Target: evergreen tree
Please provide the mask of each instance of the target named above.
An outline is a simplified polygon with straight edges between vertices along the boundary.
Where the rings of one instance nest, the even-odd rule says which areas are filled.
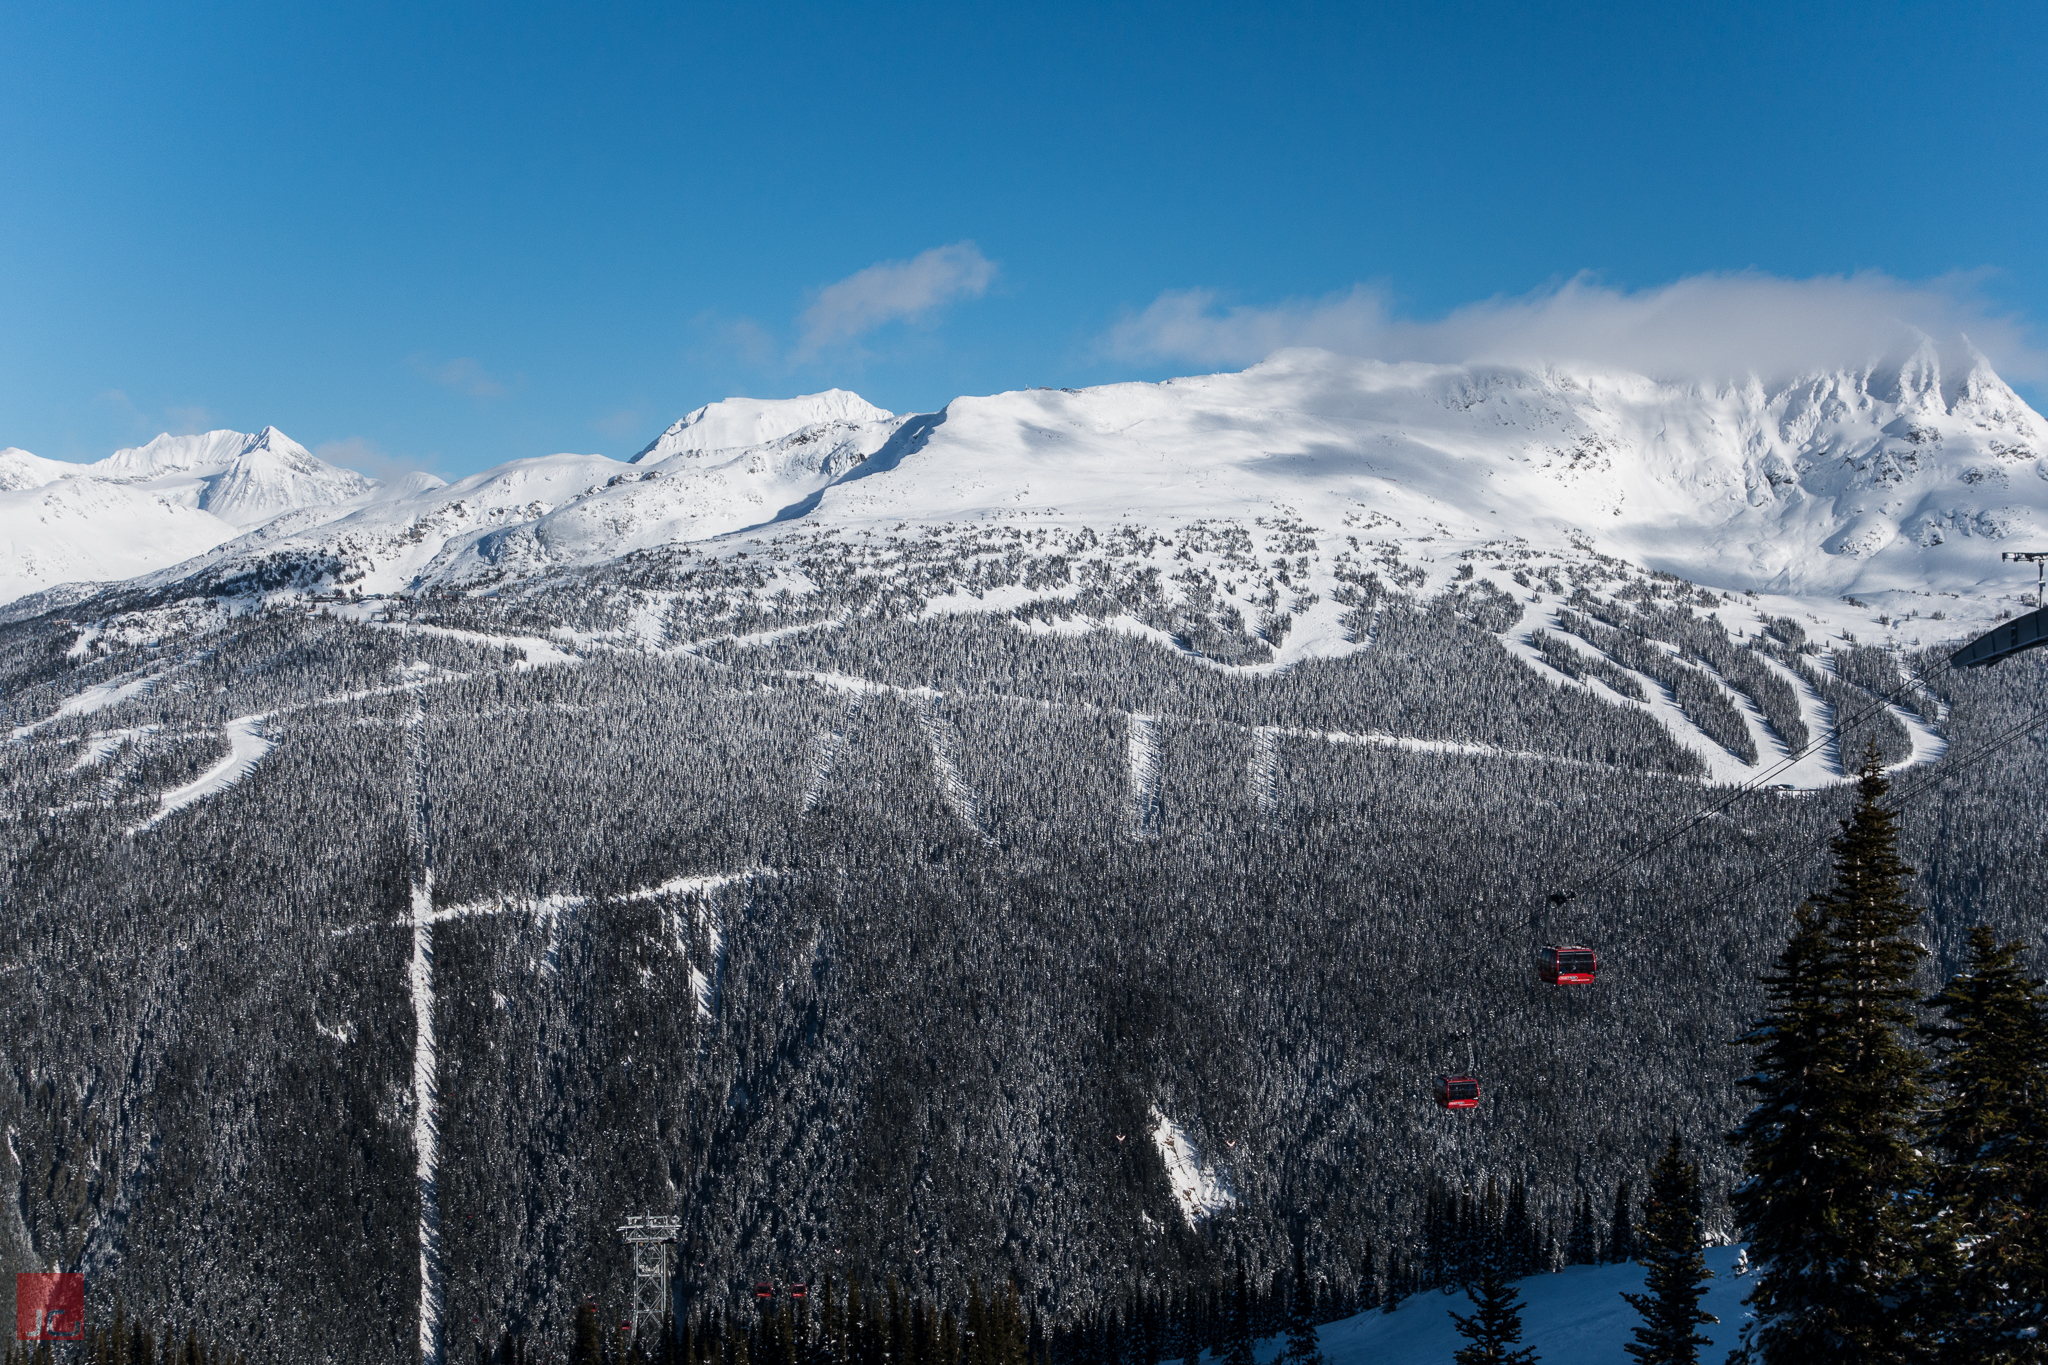
[[[1565,1260],[1567,1265],[1589,1265],[1598,1263],[1600,1259],[1599,1237],[1589,1194],[1581,1190],[1574,1208],[1573,1221],[1565,1250]]]
[[[844,1320],[836,1300],[833,1276],[827,1275],[822,1286],[822,1303],[817,1353],[820,1365],[847,1365],[849,1357],[844,1328]]]
[[[1536,1272],[1539,1255],[1539,1238],[1530,1214],[1526,1181],[1518,1177],[1510,1188],[1501,1233],[1509,1275],[1517,1277]]]
[[[1700,1324],[1719,1321],[1698,1308],[1709,1272],[1703,1254],[1703,1202],[1697,1166],[1684,1160],[1680,1137],[1675,1127],[1666,1150],[1652,1171],[1648,1200],[1644,1203],[1639,1255],[1646,1266],[1645,1293],[1622,1296],[1645,1319],[1624,1349],[1644,1365],[1696,1365],[1699,1347],[1711,1341],[1695,1331]]]
[[[1314,1293],[1306,1268],[1303,1250],[1297,1245],[1293,1257],[1293,1281],[1290,1307],[1286,1322],[1286,1344],[1282,1359],[1289,1365],[1325,1365],[1319,1342],[1314,1315]]]
[[[1386,1264],[1386,1286],[1382,1307],[1383,1312],[1391,1314],[1397,1310],[1408,1292],[1408,1267],[1406,1254],[1397,1251],[1389,1253]]]
[[[1242,1263],[1236,1270],[1222,1357],[1223,1365],[1256,1365],[1253,1340],[1251,1293]]]
[[[1920,1312],[1927,1332],[1939,1337],[1944,1359],[1997,1362],[2042,1358],[2048,1327],[2048,1243],[2041,1210],[2048,1207],[2048,999],[2041,980],[2023,972],[2018,941],[2000,945],[1990,928],[1978,925],[1969,935],[1970,963],[1930,1000],[1945,1022],[1922,1030],[1932,1039],[1941,1098],[1927,1120],[1927,1144],[1941,1157],[1933,1182],[1935,1240],[1923,1278]]]
[[[604,1356],[602,1337],[594,1303],[586,1302],[578,1307],[574,1320],[571,1365],[603,1365]]]
[[[1470,1317],[1451,1312],[1457,1331],[1470,1342],[1453,1355],[1457,1365],[1532,1365],[1538,1358],[1533,1348],[1520,1348],[1521,1333],[1519,1292],[1503,1273],[1495,1257],[1483,1259],[1472,1294],[1475,1311]]]
[[[1615,1202],[1610,1222],[1605,1259],[1612,1263],[1625,1263],[1633,1260],[1636,1254],[1631,1183],[1624,1176],[1618,1183]]]
[[[1904,935],[1918,917],[1905,892],[1912,871],[1896,855],[1896,817],[1880,804],[1888,787],[1874,751],[1862,765],[1857,807],[1835,839],[1834,885],[1802,906],[1774,975],[1764,979],[1770,1010],[1741,1041],[1758,1055],[1745,1085],[1758,1101],[1730,1138],[1745,1148],[1744,1179],[1731,1200],[1760,1269],[1746,1302],[1755,1312],[1744,1333],[1745,1356],[1764,1365],[1905,1361],[1917,1348],[1902,1304],[1916,1261],[1909,1200],[1928,1174],[1915,1144],[1914,1118],[1925,1091],[1925,1063],[1911,1043],[1914,997],[1910,981],[1923,950]]]

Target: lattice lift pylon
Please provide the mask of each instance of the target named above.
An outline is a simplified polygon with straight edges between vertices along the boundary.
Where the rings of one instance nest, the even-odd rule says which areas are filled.
[[[635,1279],[630,1325],[636,1334],[659,1332],[670,1311],[669,1284],[669,1248],[675,1244],[680,1226],[680,1218],[658,1215],[629,1215],[618,1231],[633,1252]]]

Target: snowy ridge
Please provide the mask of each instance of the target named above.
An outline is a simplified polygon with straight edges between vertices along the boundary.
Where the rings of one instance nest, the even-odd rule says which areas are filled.
[[[1853,593],[1859,622],[1944,592],[1972,599],[2010,580],[1996,559],[2001,542],[2048,530],[2048,426],[1966,346],[1945,357],[1933,345],[1868,369],[1718,386],[1582,368],[1387,364],[1304,350],[1283,351],[1245,372],[1072,391],[1034,390],[956,399],[942,413],[899,418],[842,391],[774,402],[727,399],[678,421],[631,461],[568,454],[517,460],[442,488],[374,490],[316,515],[299,506],[153,583],[284,555],[347,563],[364,592],[470,589],[662,546],[695,545],[716,559],[741,550],[733,534],[881,534],[910,527],[1146,528],[1170,538],[1218,518],[1282,519],[1311,554],[1288,594],[1237,605],[1251,623],[1275,611],[1339,649],[1371,644],[1372,617],[1341,627],[1329,568],[1340,547],[1364,565],[1395,546],[1425,586],[1438,565],[1474,547],[1514,541],[1547,555],[1601,553],[1713,586],[1826,605]],[[123,452],[127,465],[154,478],[187,477],[187,462],[224,455],[208,451]],[[1242,585],[1242,565],[1196,554],[1224,586]],[[43,463],[23,455],[0,470],[16,482],[43,478]],[[268,450],[236,456],[295,462],[273,432]]]
[[[186,436],[160,435],[145,446],[121,450],[91,465],[45,460],[14,449],[0,451],[0,602],[72,581],[101,582],[130,578],[190,559],[280,518],[310,513],[315,525],[386,495],[415,495],[440,483],[430,475],[413,476],[397,489],[320,460],[272,426],[253,434],[222,430]]]
[[[770,444],[813,427],[889,422],[895,415],[866,402],[856,394],[836,388],[815,394],[782,401],[730,398],[698,408],[677,421],[633,457],[633,463],[655,463],[679,454],[736,449]]]

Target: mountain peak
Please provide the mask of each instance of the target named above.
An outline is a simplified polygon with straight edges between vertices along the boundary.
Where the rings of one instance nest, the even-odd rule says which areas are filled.
[[[894,415],[867,402],[855,393],[837,388],[778,401],[733,397],[704,405],[681,418],[634,456],[632,463],[651,463],[682,453],[740,448],[770,443],[808,427],[832,423],[864,423],[890,421]]]
[[[223,471],[243,456],[264,450],[294,461],[311,460],[311,453],[276,428],[267,425],[254,435],[228,429],[174,436],[163,432],[141,447],[124,448],[84,469],[97,477],[120,479],[145,479],[173,473],[209,474]]]

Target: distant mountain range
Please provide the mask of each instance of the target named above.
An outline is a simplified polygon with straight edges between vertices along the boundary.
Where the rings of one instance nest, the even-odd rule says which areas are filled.
[[[1276,515],[1310,524],[1326,553],[1349,537],[1401,545],[1409,557],[1449,564],[1447,551],[1508,542],[1547,552],[1596,551],[1722,588],[1828,602],[1848,594],[1893,617],[1946,604],[1949,618],[1973,614],[1961,598],[2013,582],[1997,553],[2048,529],[2048,425],[1972,350],[1950,365],[1930,341],[1887,364],[1772,383],[1678,384],[1620,372],[1376,363],[1305,350],[1283,352],[1241,374],[958,399],[936,414],[893,415],[841,389],[782,401],[728,399],[692,411],[627,461],[576,453],[515,460],[447,485],[425,474],[393,487],[320,461],[277,430],[162,438],[85,467],[0,451],[0,601],[69,583],[100,584],[147,575],[157,585],[279,559],[320,561],[365,592],[466,589],[680,544],[717,554],[735,532],[769,526],[853,532],[905,525],[1147,526],[1164,532],[1205,518]]]

